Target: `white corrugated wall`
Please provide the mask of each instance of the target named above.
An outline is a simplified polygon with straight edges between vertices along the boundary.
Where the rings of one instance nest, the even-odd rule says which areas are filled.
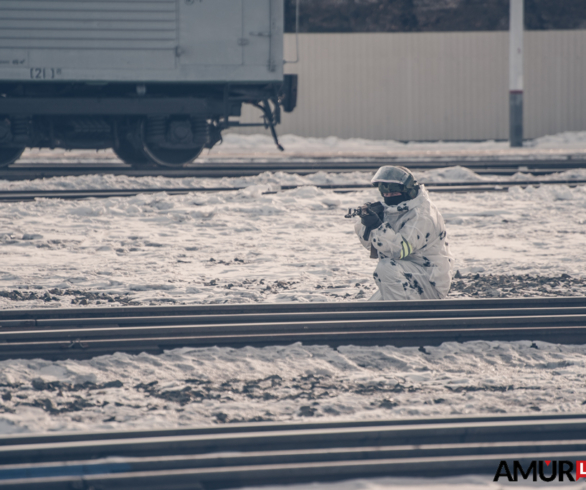
[[[478,140],[508,139],[508,32],[465,32],[461,33],[378,33],[304,34],[299,35],[300,63],[286,65],[286,72],[299,74],[299,93],[298,106],[292,114],[285,114],[278,133],[304,136],[407,140]],[[531,138],[567,131],[586,130],[586,30],[580,31],[533,31],[525,33],[525,138]],[[285,40],[286,59],[294,59],[295,35],[287,34]],[[255,109],[245,109],[246,122],[259,120]]]

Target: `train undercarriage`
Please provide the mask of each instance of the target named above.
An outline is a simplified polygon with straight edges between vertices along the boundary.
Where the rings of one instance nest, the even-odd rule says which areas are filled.
[[[0,83],[0,168],[15,162],[26,148],[103,149],[111,148],[122,161],[137,168],[155,166],[180,167],[193,161],[204,148],[211,148],[221,140],[221,133],[224,129],[241,126],[263,126],[270,129],[278,146],[274,126],[281,121],[281,109],[290,113],[296,105],[297,80],[295,75],[286,75],[283,83],[247,84],[141,84],[119,83]],[[240,116],[244,103],[252,104],[259,109],[262,122],[243,124],[233,118]]]

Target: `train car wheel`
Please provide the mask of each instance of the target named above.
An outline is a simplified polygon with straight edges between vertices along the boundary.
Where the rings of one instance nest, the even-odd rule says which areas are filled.
[[[177,168],[182,167],[192,162],[197,158],[202,151],[204,147],[193,149],[175,149],[149,148],[145,143],[144,150],[153,163],[166,167],[173,167]]]
[[[25,148],[0,148],[0,167],[6,167],[10,165],[16,161],[22,154]]]
[[[125,139],[121,138],[118,146],[113,148],[114,153],[125,163],[131,165],[136,168],[140,168],[147,167],[151,164],[151,160],[149,158],[144,152],[137,148]]]
[[[164,135],[165,122],[164,118],[157,118],[150,126],[147,132],[147,124],[142,120],[139,130],[143,151],[148,157],[152,163],[165,167],[180,168],[190,163],[197,158],[204,148],[204,144],[195,148],[164,148],[150,143],[147,139],[146,132],[157,135],[160,131]]]

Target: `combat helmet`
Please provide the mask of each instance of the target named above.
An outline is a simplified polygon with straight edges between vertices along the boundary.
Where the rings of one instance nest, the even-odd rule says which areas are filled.
[[[407,168],[399,166],[382,166],[375,174],[371,181],[374,187],[378,187],[381,193],[388,192],[400,192],[403,196],[402,201],[413,199],[418,195],[419,189],[419,185],[412,174]],[[385,197],[385,202],[388,200]]]

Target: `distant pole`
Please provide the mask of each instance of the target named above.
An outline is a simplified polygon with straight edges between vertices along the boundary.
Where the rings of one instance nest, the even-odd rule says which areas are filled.
[[[510,147],[522,147],[523,143],[523,44],[524,22],[524,0],[510,0]]]

